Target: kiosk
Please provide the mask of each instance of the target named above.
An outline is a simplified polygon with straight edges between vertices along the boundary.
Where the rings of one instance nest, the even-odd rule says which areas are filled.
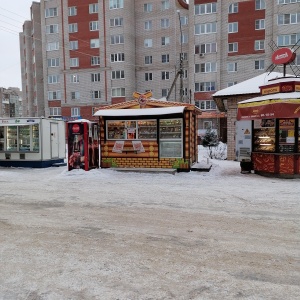
[[[52,166],[54,164],[63,163],[65,158],[65,122],[61,120],[42,118],[10,118],[8,119],[0,119],[0,166],[9,167],[23,167],[40,168]]]
[[[189,171],[192,164],[196,162],[198,154],[197,141],[197,115],[202,113],[199,109],[191,104],[149,99],[141,95],[138,99],[118,104],[102,107],[93,115],[99,117],[100,135],[100,145],[101,167],[138,168],[173,168],[184,171]]]

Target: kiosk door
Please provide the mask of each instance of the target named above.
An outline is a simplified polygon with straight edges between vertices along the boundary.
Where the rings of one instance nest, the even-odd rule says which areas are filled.
[[[50,130],[51,140],[50,138],[51,146],[51,158],[58,158],[59,156],[59,151],[58,134],[58,124],[56,123],[50,123]]]

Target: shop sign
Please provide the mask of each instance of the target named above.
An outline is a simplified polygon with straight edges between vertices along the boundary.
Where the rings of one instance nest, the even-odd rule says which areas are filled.
[[[287,64],[291,62],[295,59],[296,55],[290,48],[284,47],[275,51],[272,56],[272,62],[277,65],[283,64]]]
[[[276,93],[279,93],[280,91],[280,90],[279,86],[273,86],[275,87],[263,88],[261,94],[264,95]]]
[[[300,91],[300,85],[295,85],[295,91],[298,92]]]
[[[293,90],[293,86],[291,85],[283,85],[281,88],[282,92],[292,92]]]

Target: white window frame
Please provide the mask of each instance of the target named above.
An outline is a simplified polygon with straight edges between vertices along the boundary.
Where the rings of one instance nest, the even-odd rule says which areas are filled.
[[[111,18],[110,21],[110,27],[118,27],[123,26],[123,17],[114,17],[116,18]]]
[[[161,2],[161,10],[164,11],[170,9],[170,1],[168,0],[164,0],[162,1]]]
[[[231,3],[228,8],[228,12],[229,14],[238,13],[238,3]]]
[[[111,91],[111,97],[125,97],[125,88],[123,87],[114,87],[116,88],[112,88]]]
[[[79,65],[79,58],[77,57],[75,58],[70,58],[70,67],[78,67]]]
[[[46,51],[54,51],[59,50],[59,42],[57,41],[53,42],[51,42],[47,43],[47,47]]]
[[[78,41],[69,41],[69,49],[72,50],[77,50],[78,48]]]
[[[71,91],[71,100],[79,100],[80,98],[80,92],[78,91]]]
[[[169,80],[170,78],[170,72],[168,71],[161,71],[161,80],[165,81],[163,80]]]
[[[52,116],[61,116],[61,107],[49,107],[49,115]]]
[[[146,72],[145,75],[145,81],[153,81],[153,73],[151,72]]]
[[[164,29],[171,27],[170,26],[170,19],[168,18],[162,18],[161,21],[161,28]]]
[[[153,40],[148,38],[146,39],[144,39],[144,47],[147,48],[152,48],[153,46]]]
[[[153,4],[151,3],[145,3],[144,6],[144,12],[152,12],[153,10]]]
[[[93,4],[89,4],[89,14],[94,14],[98,13],[98,3],[91,3]]]
[[[61,100],[61,91],[59,90],[55,91],[48,91],[48,100]]]
[[[124,70],[113,70],[111,73],[111,78],[112,80],[121,79],[125,79],[125,74]]]
[[[111,45],[120,44],[124,44],[124,35],[122,34],[118,34],[120,35],[111,35],[110,37],[110,41]]]
[[[195,12],[195,15],[199,15],[212,14],[217,12],[217,3],[215,2],[211,3],[201,4],[196,4],[194,8]]]
[[[228,23],[228,33],[234,33],[238,32],[238,22],[230,22],[232,23]]]
[[[265,0],[255,0],[255,10],[262,10],[266,8]]]
[[[231,53],[238,52],[238,43],[236,42],[232,42],[234,43],[228,43],[228,53]]]
[[[255,60],[255,64],[254,69],[257,70],[264,70],[264,66],[265,62],[262,58],[262,60]]]
[[[255,40],[254,49],[256,51],[264,50],[265,48],[265,40]]]
[[[124,0],[109,0],[109,9],[111,10],[115,9],[119,9],[124,8]]]
[[[51,68],[52,67],[59,67],[60,63],[60,59],[58,58],[50,58],[48,59],[47,60],[47,66]]]
[[[101,81],[101,77],[100,73],[91,73],[91,82],[100,82]]]
[[[100,46],[100,39],[99,38],[97,39],[90,39],[90,48],[99,48]]]
[[[101,99],[101,91],[99,90],[95,90],[91,91],[92,100],[93,99]]]
[[[124,62],[125,60],[125,54],[123,53],[112,53],[111,56],[111,61],[112,63],[117,62]]]
[[[98,31],[99,29],[99,21],[91,21],[89,25],[90,25],[90,31]]]
[[[169,63],[170,61],[170,55],[168,54],[162,54],[161,58],[161,62],[165,64],[165,63]]]
[[[57,74],[53,75],[48,75],[48,76],[47,80],[48,84],[56,84],[60,82],[60,76]]]
[[[207,23],[195,24],[195,30],[194,28],[195,34],[195,35],[208,34],[217,33],[217,23],[215,22],[209,22],[211,23]]]
[[[151,65],[153,63],[153,59],[152,55],[148,55],[144,57],[145,66],[146,65]]]
[[[71,23],[69,24],[68,25],[69,33],[79,32],[78,31],[78,24],[76,23]]]
[[[71,74],[70,77],[70,83],[79,83],[79,74]]]
[[[79,117],[80,115],[80,108],[78,107],[71,107],[71,117]]]
[[[265,28],[265,19],[259,19],[255,20],[255,30],[264,30]]]
[[[95,66],[100,65],[100,56],[91,56],[91,66]]]
[[[54,8],[46,8],[45,11],[45,18],[49,18],[58,16],[58,12],[57,7],[52,7]]]
[[[77,7],[75,6],[70,6],[72,7],[68,7],[68,16],[76,16],[77,14]]]
[[[227,72],[237,72],[238,70],[238,63],[236,62],[228,62],[227,65]]]
[[[148,31],[151,30],[152,30],[152,20],[148,20],[144,22],[144,29]]]
[[[51,25],[46,25],[46,34],[53,34],[58,33],[58,24],[49,24]]]

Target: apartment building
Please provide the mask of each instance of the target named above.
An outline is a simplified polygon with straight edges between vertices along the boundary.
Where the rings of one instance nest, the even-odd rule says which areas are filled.
[[[89,0],[41,0],[41,2],[33,2],[31,9],[31,20],[24,23],[23,31],[20,35],[24,112],[28,116],[41,116],[62,117],[66,119],[81,117],[91,119],[94,107],[131,100],[134,91],[142,92],[152,90],[154,98],[159,99],[165,97],[170,100],[194,103],[202,109],[212,113],[200,121],[200,129],[225,127],[223,115],[219,114],[211,95],[216,91],[261,74],[271,65],[271,57],[274,47],[293,46],[300,38],[299,23],[299,0],[276,0],[272,1],[260,0],[190,0],[188,4],[183,0],[109,0],[105,1]]]
[[[4,88],[0,87],[0,100],[1,98],[0,105],[0,118],[21,117],[22,115],[22,101],[20,89],[15,87]]]

